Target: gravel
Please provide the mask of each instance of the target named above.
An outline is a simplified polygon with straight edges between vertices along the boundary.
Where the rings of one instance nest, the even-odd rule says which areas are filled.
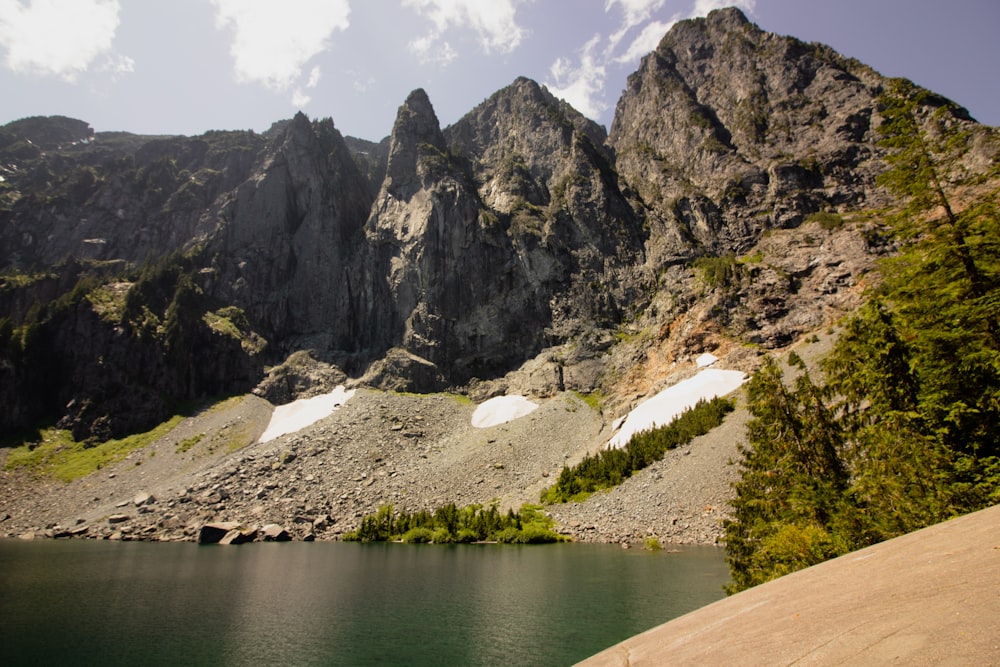
[[[485,428],[471,426],[474,404],[453,395],[410,395],[361,389],[333,414],[302,430],[264,443],[255,442],[267,425],[273,406],[261,398],[247,395],[184,421],[173,433],[124,460],[69,484],[36,478],[21,470],[0,472],[0,534],[9,537],[78,537],[175,541],[196,540],[205,523],[236,522],[249,527],[278,523],[295,539],[332,540],[357,527],[362,517],[386,504],[406,510],[431,509],[443,504],[498,503],[502,509],[538,502],[540,492],[554,482],[561,469],[598,450],[611,437],[610,422],[571,392],[540,401],[539,409],[514,421]],[[585,502],[546,507],[561,531],[582,542],[637,542],[652,534],[664,543],[718,543],[736,469],[730,463],[736,456],[747,414],[737,409],[721,427],[679,449],[611,491],[596,494]]]

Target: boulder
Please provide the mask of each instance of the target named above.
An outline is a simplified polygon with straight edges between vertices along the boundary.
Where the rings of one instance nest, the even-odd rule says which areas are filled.
[[[242,526],[237,522],[217,522],[204,524],[200,529],[197,542],[200,544],[214,544],[218,543],[231,531],[237,530]]]
[[[133,498],[132,503],[137,507],[142,507],[142,506],[155,503],[155,497],[147,492],[143,491],[136,494]]]
[[[263,541],[270,542],[270,541],[279,542],[289,541],[292,539],[287,530],[278,524],[272,524],[274,523],[263,526],[261,530]]]
[[[243,528],[241,527],[228,531],[218,543],[223,545],[234,544],[241,544],[251,542],[256,539],[258,532],[256,527],[252,528]]]

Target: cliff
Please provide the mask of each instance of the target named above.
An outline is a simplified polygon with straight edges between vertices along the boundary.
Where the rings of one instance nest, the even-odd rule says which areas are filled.
[[[875,258],[892,250],[860,213],[894,204],[875,178],[885,168],[877,133],[883,76],[825,47],[763,32],[733,8],[676,24],[629,79],[609,134],[533,81],[522,78],[490,97],[450,127],[441,128],[428,95],[417,89],[402,103],[390,136],[378,143],[342,136],[331,119],[311,120],[300,114],[263,132],[210,132],[198,137],[154,137],[94,132],[83,122],[59,117],[25,119],[0,128],[0,344],[0,429],[6,432],[58,420],[79,435],[100,438],[149,426],[179,403],[223,392],[248,392],[264,378],[264,369],[306,350],[332,374],[375,387],[424,391],[452,388],[480,398],[513,389],[547,396],[563,390],[605,391],[614,410],[651,388],[674,364],[705,351],[733,352],[748,365],[745,343],[778,348],[853,307]],[[973,137],[955,172],[987,174],[997,157],[994,135],[957,109],[950,113]]]

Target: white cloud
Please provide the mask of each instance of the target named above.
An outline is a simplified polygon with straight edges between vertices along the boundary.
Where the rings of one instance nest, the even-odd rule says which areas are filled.
[[[292,94],[291,102],[292,106],[300,109],[304,107],[311,101],[312,97],[304,91],[302,87],[296,87]],[[303,87],[308,90],[316,88],[321,77],[321,71],[319,66],[314,66],[311,70],[307,81]]]
[[[607,0],[604,10],[609,11],[616,6],[620,6],[624,14],[623,21],[619,29],[609,37],[606,53],[615,63],[624,64],[635,62],[654,49],[673,24],[682,19],[706,16],[711,11],[731,6],[738,7],[747,12],[753,12],[756,0],[695,0],[689,11],[674,14],[668,21],[650,20],[656,12],[664,6],[664,0]],[[643,27],[624,52],[612,57],[610,55],[625,36],[639,26]]]
[[[667,0],[605,0],[605,12],[621,11],[622,21],[618,28],[606,37],[598,34],[588,41],[580,51],[577,63],[571,58],[559,57],[549,69],[552,80],[545,82],[552,93],[568,102],[586,116],[595,119],[609,108],[603,98],[607,66],[624,66],[634,63],[655,49],[668,30],[679,20],[707,15],[710,11],[728,6],[736,6],[748,12],[753,12],[756,0],[694,0],[687,12],[682,11],[666,17],[664,9]],[[626,48],[619,48],[627,35],[634,35]],[[433,0],[404,0],[404,3],[417,3],[428,4]]]
[[[119,23],[119,0],[30,0],[26,6],[19,0],[0,0],[0,45],[7,50],[5,65],[14,72],[57,76],[68,81],[74,81],[102,54],[108,54],[111,62],[115,62],[114,71],[120,74],[131,70],[135,63],[129,58],[115,54],[111,48]]]
[[[648,20],[654,13],[663,7],[665,0],[606,0],[605,11],[609,13],[614,6],[619,5],[624,15],[622,24],[618,30],[609,37],[609,50],[614,50],[623,37],[633,28]]]
[[[319,66],[314,66],[310,72],[308,80],[306,84],[306,88],[315,88],[318,84],[321,77],[321,71]]]
[[[434,27],[427,35],[410,42],[410,50],[424,60],[446,64],[458,56],[446,41],[442,46],[435,45],[449,28],[470,29],[475,32],[481,48],[486,53],[509,53],[519,46],[527,31],[516,22],[516,6],[520,0],[402,0],[402,6],[412,9],[432,22]]]
[[[606,75],[603,59],[597,53],[597,47],[601,40],[601,35],[596,35],[581,48],[579,64],[575,66],[565,58],[558,58],[549,70],[554,81],[545,83],[552,94],[566,101],[586,117],[596,119],[608,108],[602,97]]]
[[[434,64],[445,66],[457,58],[457,53],[450,45],[447,41],[438,41],[439,35],[432,34],[412,40],[408,45],[409,50],[424,64]]]
[[[605,4],[605,10],[606,12],[616,5],[621,7],[625,15],[625,23],[631,26],[633,26],[647,19],[656,11],[663,7],[665,0],[607,0]]]
[[[296,84],[301,80],[306,63],[327,48],[330,37],[337,30],[345,30],[349,25],[350,6],[347,0],[285,0],[281,4],[268,0],[211,0],[217,9],[216,26],[220,29],[233,28],[233,39],[230,48],[237,80],[241,82],[256,82],[275,92],[286,92],[294,89],[292,104],[302,106],[310,100]],[[310,82],[315,74],[318,83],[319,70],[314,68],[309,76]]]
[[[626,51],[613,59],[617,63],[630,63],[638,60],[656,48],[665,34],[675,22],[672,22],[652,21],[646,25],[640,33],[632,42]]]
[[[106,57],[103,63],[97,67],[98,71],[110,74],[112,82],[120,79],[122,75],[132,73],[135,68],[135,62],[132,58],[115,53],[109,53]]]
[[[357,93],[364,94],[373,89],[375,85],[376,81],[374,77],[370,75],[363,79],[360,73],[353,71],[349,71],[348,73],[353,79],[352,87]]]

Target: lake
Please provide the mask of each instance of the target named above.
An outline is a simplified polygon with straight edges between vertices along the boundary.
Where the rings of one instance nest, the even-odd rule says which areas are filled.
[[[187,544],[121,543],[80,540],[21,542],[0,540],[0,664],[151,665],[569,665],[635,634],[723,597],[722,587],[728,576],[721,548],[684,546],[676,552],[651,552],[608,545],[570,544],[537,546],[320,543],[260,543],[230,547]]]

